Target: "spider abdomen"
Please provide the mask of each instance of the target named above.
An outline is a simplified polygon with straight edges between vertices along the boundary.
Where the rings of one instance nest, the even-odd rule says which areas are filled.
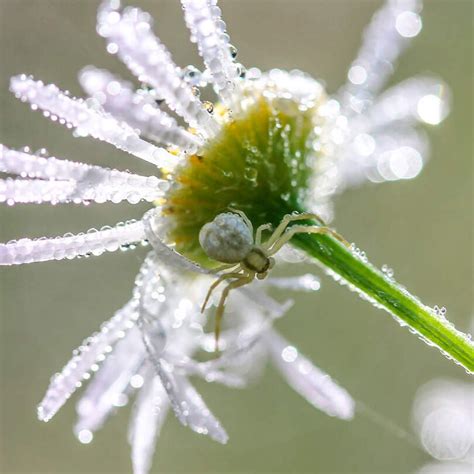
[[[253,246],[253,237],[251,231],[244,221],[239,215],[232,213],[220,213],[213,221],[206,224],[201,228],[199,235],[199,241],[202,248],[209,257],[217,261],[224,263],[239,263],[248,255]]]

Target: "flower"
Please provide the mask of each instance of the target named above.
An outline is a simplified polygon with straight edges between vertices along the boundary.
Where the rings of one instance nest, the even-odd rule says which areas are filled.
[[[315,277],[269,278],[242,289],[229,302],[220,358],[208,361],[198,360],[198,351],[213,352],[212,336],[205,332],[205,320],[199,309],[211,281],[210,262],[199,243],[199,229],[229,207],[244,211],[255,226],[270,223],[277,225],[285,214],[308,208],[331,220],[333,196],[346,188],[370,180],[375,182],[414,178],[422,169],[428,145],[418,123],[439,124],[449,111],[449,92],[441,80],[429,77],[412,78],[379,95],[399,54],[421,30],[420,1],[387,1],[369,25],[359,55],[349,69],[348,83],[333,95],[328,95],[321,83],[299,71],[245,69],[236,62],[236,49],[230,44],[219,8],[212,0],[183,0],[185,19],[205,65],[203,73],[193,67],[177,68],[165,46],[153,35],[151,17],[137,8],[122,8],[117,0],[104,1],[98,12],[98,33],[106,39],[108,52],[119,57],[143,85],[139,88],[105,71],[88,66],[80,72],[80,81],[89,98],[84,101],[25,75],[12,78],[11,89],[18,98],[46,116],[74,130],[76,137],[94,137],[156,166],[156,173],[150,177],[78,163],[3,147],[0,151],[0,171],[20,177],[0,181],[0,200],[8,204],[29,203],[151,202],[154,206],[142,219],[85,233],[49,239],[23,239],[0,245],[0,264],[8,265],[82,257],[149,243],[152,249],[141,268],[131,300],[79,347],[63,370],[54,377],[38,410],[39,419],[48,421],[83,382],[93,376],[77,408],[79,418],[75,430],[80,441],[88,444],[109,415],[138,391],[130,432],[134,472],[148,472],[155,443],[169,406],[183,424],[220,442],[227,442],[227,434],[187,378],[193,375],[232,387],[244,386],[269,356],[291,386],[311,403],[331,415],[350,420],[355,406],[350,396],[273,329],[271,322],[288,311],[290,303],[278,303],[265,293],[266,286],[310,290],[320,287]],[[199,94],[209,84],[217,96],[216,103],[201,101]],[[188,125],[181,126],[175,116],[181,117]],[[164,102],[172,113],[162,110]]]
[[[474,436],[473,427],[474,423],[472,407],[473,393],[474,388],[472,384],[453,379],[434,379],[420,387],[415,397],[412,416],[414,426],[423,447],[438,462],[431,462],[420,468],[417,472],[421,474],[438,473],[456,473],[463,474],[472,472],[474,457]]]

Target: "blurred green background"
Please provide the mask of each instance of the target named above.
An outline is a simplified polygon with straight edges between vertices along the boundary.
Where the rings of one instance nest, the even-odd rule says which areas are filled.
[[[429,70],[442,76],[453,90],[453,111],[439,128],[430,130],[433,151],[431,161],[417,180],[368,186],[346,193],[337,200],[336,228],[351,241],[355,241],[379,267],[385,262],[394,268],[396,277],[429,305],[447,306],[449,318],[462,330],[468,330],[472,315],[472,203],[472,35],[473,3],[469,0],[426,0],[423,31],[401,60],[392,82]],[[120,410],[95,438],[93,445],[80,445],[72,434],[75,398],[47,425],[36,420],[36,405],[42,397],[51,375],[63,366],[76,346],[128,299],[135,274],[146,251],[140,251],[105,255],[99,258],[1,269],[0,276],[1,343],[1,428],[0,467],[1,473],[79,473],[130,472],[129,449],[126,438],[129,407]],[[226,472],[243,473],[283,472],[288,473],[410,473],[429,458],[422,451],[360,413],[351,423],[331,419],[314,409],[286,386],[274,370],[268,370],[260,383],[244,392],[199,384],[209,405],[224,423],[231,437],[225,448],[182,428],[172,416],[168,419],[159,442],[153,472],[168,473]],[[293,312],[277,324],[286,336],[351,392],[355,398],[410,431],[410,407],[417,387],[433,377],[444,376],[468,379],[464,372],[398,326],[386,315],[324,277],[320,293],[297,296]],[[95,32],[96,0],[0,0],[0,61],[1,141],[11,147],[47,148],[55,156],[148,173],[150,168],[102,143],[73,138],[67,129],[54,124],[15,100],[8,91],[9,76],[25,72],[81,95],[75,76],[83,65],[93,64],[127,76],[124,66],[105,52],[103,41]],[[239,58],[246,66],[300,68],[325,81],[332,92],[344,81],[347,68],[358,47],[362,30],[380,2],[352,0],[259,0],[221,1],[232,42],[239,48]],[[147,206],[108,205],[72,206],[21,206],[0,208],[0,242],[23,236],[59,235],[140,216]],[[199,63],[195,48],[190,45],[178,1],[169,0],[131,1],[149,11],[156,19],[157,31],[181,65]]]

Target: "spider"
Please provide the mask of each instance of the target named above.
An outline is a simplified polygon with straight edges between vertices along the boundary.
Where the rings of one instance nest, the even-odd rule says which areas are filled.
[[[223,213],[216,216],[213,221],[205,224],[201,229],[199,235],[199,241],[202,248],[208,257],[223,264],[212,271],[218,273],[226,271],[217,278],[210,287],[200,311],[204,312],[212,293],[221,282],[233,279],[223,290],[215,313],[215,350],[218,351],[218,344],[225,304],[230,291],[248,284],[256,278],[261,280],[265,278],[276,262],[273,257],[295,234],[302,233],[327,234],[333,236],[345,245],[349,246],[348,242],[335,231],[325,225],[321,218],[313,213],[305,213],[285,215],[268,240],[262,242],[262,231],[273,229],[270,223],[258,226],[254,235],[253,225],[243,211],[233,210]],[[290,222],[312,219],[322,222],[323,226],[294,225],[288,228]]]

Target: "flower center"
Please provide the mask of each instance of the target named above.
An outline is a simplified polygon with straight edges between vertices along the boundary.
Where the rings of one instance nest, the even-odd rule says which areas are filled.
[[[284,87],[272,80],[271,73],[263,79],[252,81],[246,80],[238,104],[239,111],[229,118],[222,119],[222,127],[218,135],[206,143],[199,153],[189,156],[185,164],[177,169],[173,177],[174,184],[166,196],[163,212],[170,222],[169,240],[175,244],[178,251],[197,261],[206,261],[198,239],[200,228],[219,214],[232,208],[244,211],[255,226],[270,222],[276,225],[286,213],[301,209],[308,197],[312,174],[323,153],[318,145],[318,131],[324,118],[320,112],[325,101],[325,95],[319,83],[301,75],[296,78],[304,82],[299,89],[291,90],[296,84]],[[214,111],[216,115],[223,111],[223,107],[217,104]]]

